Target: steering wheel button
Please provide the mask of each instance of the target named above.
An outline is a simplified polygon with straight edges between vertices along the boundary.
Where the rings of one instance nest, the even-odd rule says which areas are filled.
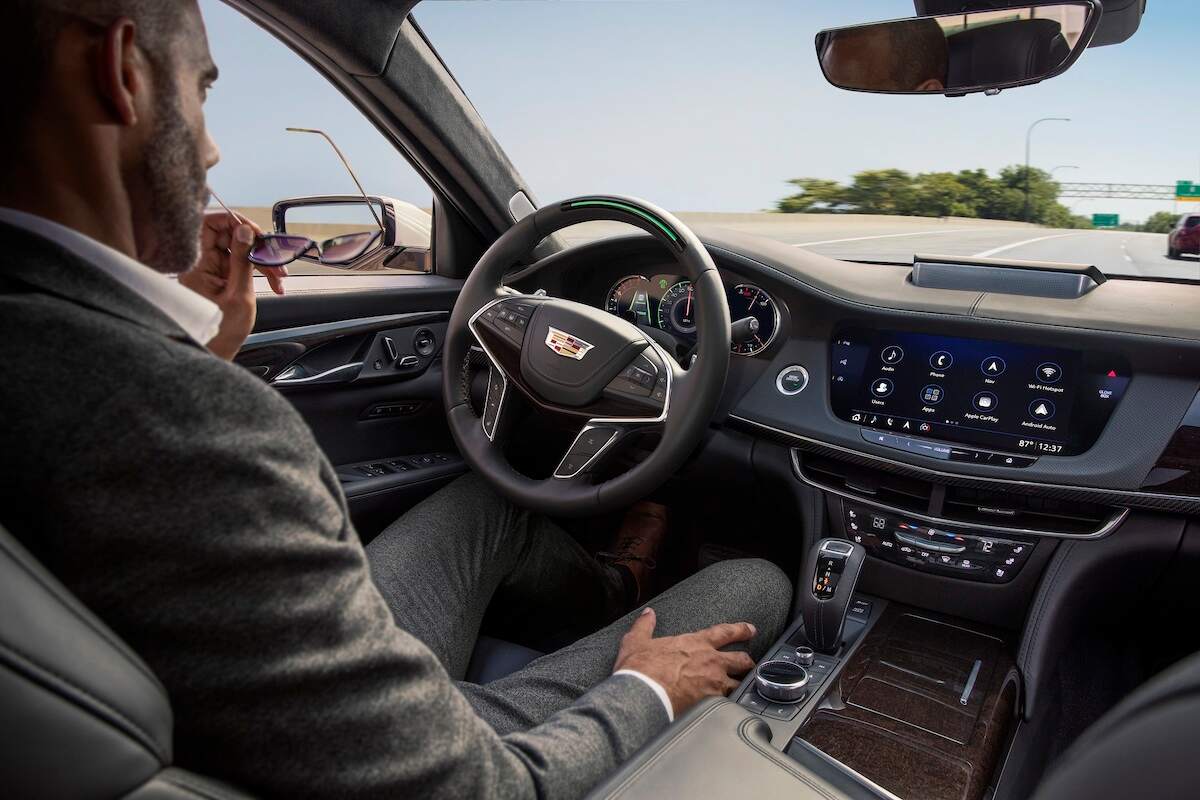
[[[589,456],[577,455],[572,452],[565,457],[555,471],[556,476],[569,477],[573,476],[581,470],[586,464],[590,457]]]
[[[615,435],[616,431],[606,428],[594,428],[582,432],[576,440],[570,451],[570,456],[590,457],[599,452]]]

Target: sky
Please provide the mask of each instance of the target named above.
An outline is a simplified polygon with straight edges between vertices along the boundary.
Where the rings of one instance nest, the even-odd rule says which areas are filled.
[[[1034,86],[959,98],[872,95],[838,90],[825,83],[814,55],[813,35],[824,28],[913,15],[912,0],[581,0],[576,2],[425,0],[413,12],[541,204],[586,192],[638,195],[674,211],[752,211],[768,209],[789,193],[788,178],[815,177],[846,181],[859,170],[896,167],[913,172],[1002,167],[1023,161],[1026,127],[1041,116],[1068,117],[1071,123],[1045,122],[1033,134],[1032,164],[1047,170],[1059,165],[1078,166],[1055,173],[1060,180],[1171,184],[1180,179],[1200,180],[1200,105],[1194,100],[1188,55],[1195,44],[1195,0],[1151,0],[1139,31],[1124,44],[1088,50],[1066,74]],[[265,206],[282,197],[355,190],[327,144],[315,136],[283,132],[287,125],[325,128],[345,151],[369,190],[428,206],[428,192],[409,165],[341,95],[283,45],[217,0],[201,0],[212,50],[223,75],[208,100],[208,122],[224,154],[210,181],[228,203]],[[1133,221],[1174,206],[1171,202],[1066,200],[1078,213],[1116,212]]]

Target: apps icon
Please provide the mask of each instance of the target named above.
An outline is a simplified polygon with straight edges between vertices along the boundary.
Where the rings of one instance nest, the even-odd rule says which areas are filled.
[[[921,394],[922,401],[927,404],[931,405],[935,405],[942,400],[944,392],[942,387],[936,384],[932,384],[924,387]]]

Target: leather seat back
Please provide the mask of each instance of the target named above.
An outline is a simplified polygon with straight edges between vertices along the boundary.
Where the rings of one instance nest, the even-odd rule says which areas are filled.
[[[140,658],[59,583],[6,531],[0,526],[0,731],[5,732],[0,754],[0,786],[7,797],[118,798],[133,794],[140,798],[197,797],[233,797],[232,791],[169,767],[172,759],[172,712],[164,688]]]
[[[1028,19],[1011,21],[967,30],[948,37],[949,59],[946,86],[951,87],[976,86],[1034,78],[1045,74],[1061,64],[1070,56],[1071,50],[1062,34],[1058,23],[1048,19]]]
[[[1062,798],[1171,798],[1196,797],[1200,771],[1197,755],[1200,738],[1200,654],[1194,654],[1159,675],[1130,695],[1084,732],[1060,760],[1038,790],[1035,800],[1055,800]]]

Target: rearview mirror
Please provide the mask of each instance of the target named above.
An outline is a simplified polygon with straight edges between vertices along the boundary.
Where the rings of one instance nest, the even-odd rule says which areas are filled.
[[[982,91],[991,93],[1007,88],[1035,83],[1060,74],[1070,67],[1090,42],[1102,13],[1093,0],[1071,0],[1049,3],[1040,0],[1006,8],[897,20],[822,31],[816,38],[817,56],[826,79],[838,88],[882,93],[959,95]]]
[[[363,271],[400,268],[424,271],[427,265],[432,219],[429,213],[410,203],[382,196],[339,195],[293,198],[279,201],[272,208],[272,220],[275,232],[308,237],[317,243],[321,253],[320,263],[325,266]]]

